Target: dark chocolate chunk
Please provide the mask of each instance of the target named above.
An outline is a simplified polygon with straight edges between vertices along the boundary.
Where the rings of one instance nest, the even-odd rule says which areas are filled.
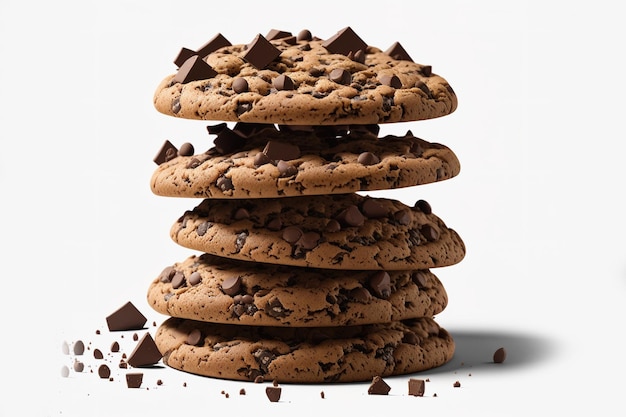
[[[299,240],[296,243],[296,245],[306,250],[311,250],[317,246],[321,237],[319,233],[310,231],[310,232],[303,233]]]
[[[435,241],[439,239],[439,231],[433,226],[429,224],[424,224],[420,229],[420,231],[428,241]]]
[[[502,347],[496,350],[493,356],[493,362],[496,363],[501,363],[505,361],[506,357],[506,350]]]
[[[267,40],[275,40],[292,37],[292,33],[291,32],[283,31],[275,29],[273,29],[265,36]]]
[[[331,80],[339,84],[346,85],[350,84],[351,80],[351,73],[348,71],[344,69],[340,68],[335,68],[337,69],[332,70],[329,75],[330,80]]]
[[[341,226],[339,222],[337,220],[331,219],[326,223],[325,230],[325,232],[333,233],[341,230]]]
[[[176,157],[178,153],[178,150],[169,140],[165,140],[159,151],[153,160],[158,166]]]
[[[105,318],[110,331],[119,331],[141,329],[143,328],[147,320],[145,316],[129,301],[117,310]]]
[[[212,78],[218,73],[207,63],[201,59],[198,55],[194,55],[186,60],[175,75],[172,81],[174,83],[179,83],[184,84],[189,82]]]
[[[368,389],[368,395],[387,395],[391,389],[391,387],[379,376],[374,376],[370,385]]]
[[[265,307],[265,311],[269,316],[277,318],[287,316],[288,314],[284,307],[278,298],[274,298],[267,302]]]
[[[275,161],[282,160],[286,161],[299,158],[301,155],[300,148],[296,145],[288,143],[282,142],[272,141],[268,141],[263,151],[263,153],[271,160]]]
[[[249,63],[258,69],[263,69],[280,55],[280,51],[274,46],[264,37],[260,34],[258,34],[253,41],[249,44],[245,53],[242,57],[245,61]]]
[[[323,42],[322,46],[326,48],[330,52],[334,54],[342,54],[347,56],[350,52],[355,53],[360,50],[365,51],[368,45],[349,27],[346,27],[335,34],[335,35]]]
[[[357,161],[363,165],[367,166],[372,165],[374,165],[380,162],[380,159],[374,154],[370,152],[363,152],[358,156]]]
[[[356,205],[351,205],[338,214],[336,218],[337,221],[346,226],[362,226],[366,218],[365,218]]]
[[[407,209],[402,209],[395,213],[394,214],[394,218],[399,224],[404,225],[408,225],[411,223],[412,217],[410,211]]]
[[[245,78],[239,77],[235,77],[237,78],[233,79],[232,86],[233,90],[237,93],[242,93],[247,92],[249,87],[248,83]]]
[[[421,74],[427,77],[430,77],[432,74],[432,66],[428,65],[423,65],[420,70]]]
[[[233,190],[234,188],[232,181],[229,177],[222,176],[217,179],[216,183],[217,187],[221,189],[222,191],[226,191]]]
[[[110,351],[114,353],[119,352],[120,348],[119,342],[115,341],[111,343]]]
[[[180,51],[176,58],[174,59],[174,63],[178,68],[183,65],[184,62],[191,57],[198,54],[196,52],[190,49],[183,47]]]
[[[220,33],[218,33],[210,40],[198,49],[197,54],[199,57],[204,58],[211,53],[215,51],[220,48],[227,46],[231,46],[231,43]]]
[[[352,52],[348,53],[347,57],[352,60],[363,64],[365,61],[365,52],[362,50],[357,50],[356,52]]]
[[[242,207],[239,207],[235,212],[233,216],[233,219],[237,220],[248,219],[250,216],[250,214],[246,208]]]
[[[223,281],[221,286],[224,293],[228,295],[233,296],[240,292],[241,286],[241,281],[242,281],[240,276],[232,276],[227,278]]]
[[[267,229],[273,231],[277,231],[281,229],[282,227],[282,221],[278,218],[274,218],[270,220],[269,220],[266,226]]]
[[[301,229],[295,226],[289,226],[284,229],[282,234],[282,238],[289,243],[294,244],[302,237],[303,233]]]
[[[369,279],[369,285],[374,294],[378,297],[383,299],[387,299],[391,294],[391,285],[390,278],[389,274],[385,271],[379,271],[372,275]]]
[[[396,42],[390,46],[384,53],[392,57],[393,59],[400,60],[410,61],[413,62],[412,58],[409,55],[399,42]]]
[[[133,367],[138,367],[154,365],[162,359],[162,355],[149,332],[145,334],[137,344],[135,348],[130,355],[127,362]]]
[[[201,331],[197,329],[193,329],[187,336],[185,343],[192,346],[201,346],[201,342],[203,342],[202,337]]]
[[[420,210],[423,213],[427,215],[432,214],[432,210],[430,205],[427,201],[423,200],[418,200],[414,205],[414,209]]]
[[[142,384],[143,378],[143,373],[127,373],[126,376],[127,387],[130,388],[140,388]]]
[[[427,281],[426,274],[423,272],[418,270],[418,271],[413,272],[411,277],[413,282],[421,289],[427,288],[426,287]]]
[[[178,155],[181,156],[192,156],[194,153],[194,148],[192,144],[188,142],[187,142],[182,145],[178,151]]]
[[[425,391],[425,380],[421,379],[414,378],[410,378],[408,382],[408,394],[412,396],[416,396],[421,397],[424,395]]]
[[[111,374],[111,370],[110,369],[106,364],[101,364],[98,369],[98,373],[99,377],[103,379],[107,379],[109,378]]]
[[[266,394],[270,402],[277,402],[280,400],[282,388],[281,387],[273,386],[269,386],[267,387],[266,388]]]
[[[418,80],[415,85],[415,87],[416,87],[423,91],[427,96],[427,97],[432,98],[432,93],[428,87],[424,82]]]
[[[254,164],[257,168],[261,166],[272,162],[273,161],[262,152],[260,152],[255,155],[254,160]]]
[[[219,132],[214,140],[214,144],[215,148],[219,153],[223,155],[231,153],[241,148],[245,143],[245,139],[230,129],[226,127]]]
[[[272,83],[274,87],[278,90],[293,90],[295,87],[293,80],[288,76],[284,74],[282,74],[277,77],[273,79]]]
[[[393,88],[398,89],[402,88],[402,83],[400,79],[395,75],[382,75],[378,77],[379,82],[383,85],[389,86]]]
[[[371,219],[376,218],[381,218],[387,216],[387,211],[382,204],[381,204],[374,199],[370,198],[364,201],[361,206],[361,211],[366,217]]]

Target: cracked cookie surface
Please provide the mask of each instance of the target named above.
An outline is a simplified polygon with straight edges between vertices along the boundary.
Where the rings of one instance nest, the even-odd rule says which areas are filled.
[[[170,367],[199,375],[227,379],[253,381],[258,377],[282,383],[319,383],[367,381],[376,376],[400,375],[424,371],[447,363],[454,355],[455,344],[451,335],[431,318],[425,318],[374,325],[308,328],[248,326],[217,324],[169,317],[157,330],[155,341],[163,356],[163,362]]]
[[[179,245],[205,253],[246,261],[328,269],[379,270],[405,270],[426,269],[452,265],[461,261],[465,254],[465,246],[459,235],[432,212],[429,204],[421,199],[412,208],[397,200],[364,196],[357,194],[340,194],[309,197],[296,197],[269,199],[219,200],[206,199],[193,209],[183,214],[171,227],[170,236]]]
[[[324,270],[236,261],[205,254],[194,255],[181,262],[168,266],[150,285],[147,296],[149,305],[158,312],[169,316],[209,322],[249,325],[310,327],[381,323],[419,317],[431,317],[443,311],[447,303],[447,295],[440,280],[429,270],[404,271],[374,271]]]

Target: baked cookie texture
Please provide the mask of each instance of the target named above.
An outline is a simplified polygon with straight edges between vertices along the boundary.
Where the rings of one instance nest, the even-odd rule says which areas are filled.
[[[451,335],[433,320],[449,304],[444,285],[432,270],[460,263],[467,252],[462,238],[433,212],[429,203],[420,198],[411,206],[397,200],[367,196],[368,191],[413,187],[448,180],[460,174],[460,162],[450,147],[419,138],[409,130],[402,136],[379,133],[382,124],[425,120],[449,115],[457,108],[457,97],[446,80],[433,72],[431,66],[415,63],[398,41],[384,50],[368,44],[348,26],[327,39],[318,38],[305,29],[296,35],[275,29],[244,44],[233,44],[219,33],[195,51],[183,47],[173,61],[178,71],[164,78],[153,95],[156,110],[177,118],[218,121],[206,127],[213,142],[197,151],[189,141],[178,146],[166,139],[153,160],[158,165],[149,182],[154,195],[190,199],[194,205],[170,225],[170,237],[176,244],[199,253],[168,266],[150,282],[146,297],[153,310],[170,317],[160,325],[154,338],[166,366],[203,376],[247,381],[270,380],[287,383],[325,383],[367,381],[372,378],[421,372],[444,364],[454,356],[455,344]]]
[[[416,137],[409,131],[403,136],[387,135],[378,139],[376,127],[353,126],[340,129],[311,127],[299,130],[283,126],[280,130],[273,125],[262,125],[243,131],[239,125],[232,129],[224,125],[212,128],[216,132],[215,145],[203,153],[188,154],[172,148],[172,160],[163,160],[151,178],[151,189],[156,195],[172,197],[207,198],[237,198],[241,199],[334,194],[408,187],[442,181],[456,176],[460,170],[459,160],[450,148],[437,143],[431,143]]]
[[[461,261],[465,254],[465,246],[459,235],[432,212],[429,204],[422,200],[412,208],[396,200],[363,196],[359,194],[340,194],[308,197],[244,200],[204,200],[192,210],[185,213],[171,226],[170,237],[181,246],[219,256],[248,261],[316,268],[357,270],[404,270],[434,268],[453,265]]]
[[[367,271],[304,269],[268,264],[242,262],[206,254],[191,256],[185,260],[167,267],[151,284],[148,293],[148,302],[156,311],[169,316],[219,323],[264,326],[316,327],[325,326],[341,326],[380,323],[423,317],[431,317],[444,310],[448,299],[444,287],[437,277],[430,270],[398,271]]]
[[[254,381],[260,376],[263,380],[284,383],[319,383],[370,381],[375,376],[393,376],[424,371],[444,364],[452,358],[455,346],[453,338],[431,318],[424,318],[373,325],[306,328],[226,325],[170,317],[158,329],[155,339],[166,365],[186,372],[213,377],[249,381]]]
[[[305,30],[296,36],[284,31],[272,31],[266,36],[259,34],[247,44],[232,44],[219,34],[197,52],[183,49],[175,61],[180,65],[177,73],[167,76],[159,85],[154,96],[154,105],[159,112],[179,118],[235,122],[300,125],[378,124],[431,119],[451,114],[457,107],[457,97],[446,80],[432,71],[432,66],[415,63],[398,42],[384,51],[367,44],[348,26],[328,39],[318,39]]]

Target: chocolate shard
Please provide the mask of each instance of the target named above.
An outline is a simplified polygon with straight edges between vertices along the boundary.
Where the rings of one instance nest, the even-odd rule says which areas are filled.
[[[346,27],[335,34],[335,35],[323,42],[322,46],[326,48],[330,52],[336,54],[342,54],[347,56],[351,51],[354,55],[359,50],[365,52],[368,46],[350,27]]]
[[[249,63],[258,69],[263,69],[280,55],[280,50],[273,46],[265,37],[260,34],[259,33],[248,46],[247,50],[242,57],[245,61]]]
[[[190,49],[183,47],[180,51],[176,58],[174,60],[174,64],[179,68],[183,65],[186,60],[197,54],[196,52]]]
[[[143,373],[127,373],[126,376],[127,387],[130,388],[140,388],[143,380]]]
[[[197,54],[199,57],[204,58],[213,52],[220,48],[227,46],[231,46],[231,43],[220,33],[218,33],[210,40],[198,49]]]
[[[217,73],[210,65],[203,60],[198,55],[194,55],[186,60],[181,66],[171,82],[184,84],[189,82],[207,79],[214,77]]]
[[[422,397],[424,395],[425,391],[425,380],[421,379],[414,378],[410,378],[408,382],[408,393],[409,395]]]
[[[241,148],[245,143],[245,138],[244,138],[233,131],[228,127],[224,127],[217,135],[217,136],[214,140],[214,145],[216,149],[219,153],[223,155],[231,153]]]
[[[396,42],[390,46],[384,53],[390,56],[394,59],[398,60],[413,61],[412,59],[403,47],[399,42]]]
[[[146,317],[129,301],[113,313],[106,317],[107,324],[110,331],[120,331],[142,329],[147,321]]]
[[[145,333],[145,335],[140,339],[135,348],[129,356],[127,363],[133,367],[143,367],[153,365],[160,361],[162,357],[162,355],[150,333]]]
[[[277,29],[273,29],[271,30],[270,30],[266,36],[265,36],[267,40],[275,40],[292,37],[293,36],[291,32],[278,30]]]
[[[158,166],[176,157],[178,153],[178,149],[168,140],[165,140],[159,151],[153,160]]]
[[[368,395],[387,395],[391,389],[389,385],[379,376],[374,376],[370,385],[368,388]]]

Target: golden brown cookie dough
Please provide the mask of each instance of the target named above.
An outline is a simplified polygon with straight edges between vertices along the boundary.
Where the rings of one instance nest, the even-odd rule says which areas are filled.
[[[420,200],[412,208],[396,200],[363,196],[355,193],[309,197],[295,197],[272,199],[232,200],[204,200],[196,207],[179,218],[170,229],[170,236],[179,245],[206,253],[245,261],[330,269],[379,270],[405,270],[426,269],[452,265],[462,261],[466,249],[458,234],[433,213],[427,202]]]
[[[453,338],[431,318],[425,318],[372,325],[311,328],[249,326],[218,324],[169,317],[157,330],[155,341],[163,355],[163,362],[170,367],[195,374],[226,379],[253,381],[260,376],[267,381],[276,381],[280,383],[319,383],[367,381],[378,375],[382,377],[420,372],[443,365],[453,357],[455,346]]]
[[[431,317],[443,311],[447,303],[447,295],[442,284],[430,270],[404,271],[372,271],[326,270],[244,262],[203,254],[198,256],[193,255],[185,260],[165,268],[161,274],[153,281],[148,290],[148,304],[158,312],[170,316],[219,323],[249,325],[311,327],[381,323],[419,317]]]
[[[305,33],[294,36],[288,33],[276,34],[274,30],[265,36],[259,34],[247,44],[233,44],[218,33],[219,41],[197,51],[183,49],[175,61],[180,67],[177,73],[167,76],[159,85],[154,96],[154,104],[157,110],[168,115],[189,119],[298,125],[377,124],[431,119],[451,114],[457,107],[456,95],[446,80],[432,72],[432,67],[414,62],[398,42],[383,50],[367,44],[347,26],[328,39],[320,39]]]
[[[185,153],[184,144],[178,149],[171,149],[172,159],[163,158],[151,179],[151,189],[157,195],[175,197],[216,198],[265,198],[291,196],[348,193],[415,186],[445,180],[456,176],[460,170],[460,164],[456,156],[448,147],[417,138],[410,132],[403,136],[387,135],[377,138],[378,126],[355,126],[343,129],[313,128],[295,131],[282,127],[280,131],[272,125],[255,126],[238,124],[233,130],[225,126],[218,128],[214,146],[204,152]]]

